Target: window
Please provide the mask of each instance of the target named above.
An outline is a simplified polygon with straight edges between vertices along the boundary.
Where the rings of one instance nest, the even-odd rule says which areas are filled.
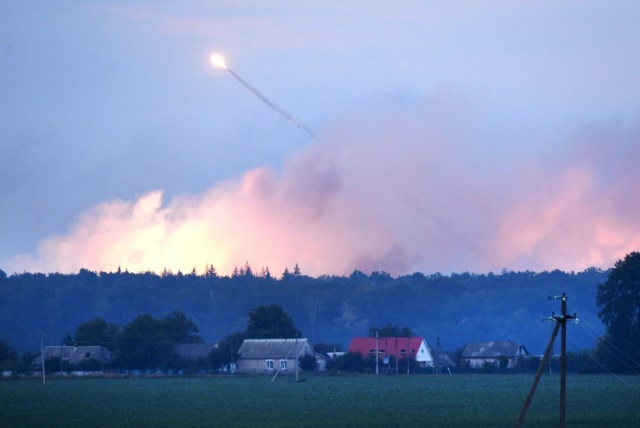
[[[267,370],[273,370],[274,368],[274,361],[272,360],[266,360],[266,366]]]
[[[280,359],[280,369],[287,369],[287,361],[286,359],[282,359],[281,361]]]

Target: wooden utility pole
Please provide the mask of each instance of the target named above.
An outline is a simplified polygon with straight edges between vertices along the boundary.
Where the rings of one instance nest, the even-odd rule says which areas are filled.
[[[45,364],[44,347],[43,342],[43,335],[41,334],[40,338],[41,358],[42,379],[42,381],[43,385],[44,384],[46,383]]]
[[[556,337],[560,326],[560,324],[556,324],[554,327],[551,338],[547,347],[544,355],[534,379],[534,380],[519,416],[517,421],[515,427],[519,428],[522,427],[523,422],[536,390],[537,386],[542,375],[544,370],[544,367],[550,355]]]
[[[562,327],[561,336],[561,356],[560,401],[560,427],[565,428],[566,412],[566,324],[567,320],[572,319],[577,320],[576,313],[572,316],[567,314],[567,303],[566,305],[567,297],[563,292],[563,295],[555,298],[561,300],[561,320],[560,322]]]
[[[377,329],[376,332],[376,361],[375,374],[378,375],[379,373],[379,333]]]
[[[555,324],[550,340],[533,382],[532,386],[526,399],[515,426],[517,428],[522,427],[523,422],[536,390],[539,381],[543,373],[545,365],[549,357],[559,330],[561,329],[561,362],[560,385],[560,428],[565,428],[566,422],[566,320],[573,319],[577,320],[576,314],[568,316],[566,304],[567,298],[565,293],[561,296],[549,297],[549,299],[561,300],[561,315],[556,317],[554,312],[548,320]]]
[[[405,353],[405,357],[407,361],[407,366],[406,370],[408,375],[410,372],[410,338],[411,337],[407,336],[407,348]]]

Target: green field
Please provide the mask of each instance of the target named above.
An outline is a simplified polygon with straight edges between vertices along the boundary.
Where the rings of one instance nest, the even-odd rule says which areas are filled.
[[[0,381],[0,427],[103,427],[124,426],[157,427],[189,426],[254,427],[403,427],[421,426],[442,427],[486,427],[513,426],[532,382],[533,376],[516,375],[394,376],[336,376],[310,376],[303,382],[296,383],[292,378],[281,376],[273,383],[266,377],[160,378],[112,379],[48,379],[45,385],[35,380]],[[567,427],[640,427],[640,376],[617,377],[613,376],[572,375],[567,380]],[[547,375],[542,378],[525,423],[525,427],[542,427],[557,426],[559,418],[559,376]]]

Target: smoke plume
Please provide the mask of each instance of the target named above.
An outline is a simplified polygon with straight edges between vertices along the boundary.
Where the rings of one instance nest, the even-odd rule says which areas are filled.
[[[640,168],[640,132],[615,123],[586,127],[573,135],[557,137],[558,149],[524,159],[493,152],[481,125],[483,116],[459,96],[445,92],[418,99],[401,99],[391,105],[348,113],[321,133],[319,138],[284,162],[281,173],[265,167],[247,171],[240,179],[217,183],[204,194],[180,196],[164,202],[161,190],[152,191],[134,200],[115,200],[103,202],[82,214],[65,235],[46,238],[35,253],[16,257],[11,265],[15,270],[75,272],[82,268],[99,271],[126,269],[133,271],[202,271],[210,263],[223,275],[248,263],[256,271],[267,266],[275,276],[298,263],[305,275],[348,274],[357,268],[365,272],[384,271],[397,275],[415,272],[494,271],[506,268],[516,270],[580,270],[593,266],[607,268],[628,252],[640,249]]]

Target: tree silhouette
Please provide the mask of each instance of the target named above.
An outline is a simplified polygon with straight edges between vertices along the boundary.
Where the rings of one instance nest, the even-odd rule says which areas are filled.
[[[249,319],[246,332],[248,338],[290,338],[299,337],[303,334],[295,326],[291,317],[277,304],[271,304],[267,306],[262,305],[253,309],[248,313]]]
[[[609,274],[608,280],[598,286],[597,297],[597,302],[599,309],[598,315],[607,329],[605,338],[601,345],[606,347],[608,343],[623,354],[621,359],[606,361],[607,366],[612,370],[636,372],[640,371],[640,331],[640,252],[632,252],[626,256],[624,260],[618,260]],[[606,353],[601,353],[604,358]]]
[[[102,346],[112,351],[116,351],[116,345],[119,332],[119,328],[117,325],[110,323],[99,317],[98,317],[84,323],[79,324],[76,328],[74,336],[75,345],[80,346]]]
[[[386,324],[382,326],[372,325],[369,330],[369,337],[375,337],[377,332],[379,337],[409,337],[413,336],[413,330],[409,327],[401,327],[390,323],[386,323]]]
[[[197,335],[198,327],[181,312],[176,311],[160,320],[154,318],[149,314],[138,315],[135,319],[123,327],[119,340],[119,363],[128,368],[139,369],[150,369],[167,368],[175,365],[178,359],[174,351],[176,343],[199,343],[203,340]]]

